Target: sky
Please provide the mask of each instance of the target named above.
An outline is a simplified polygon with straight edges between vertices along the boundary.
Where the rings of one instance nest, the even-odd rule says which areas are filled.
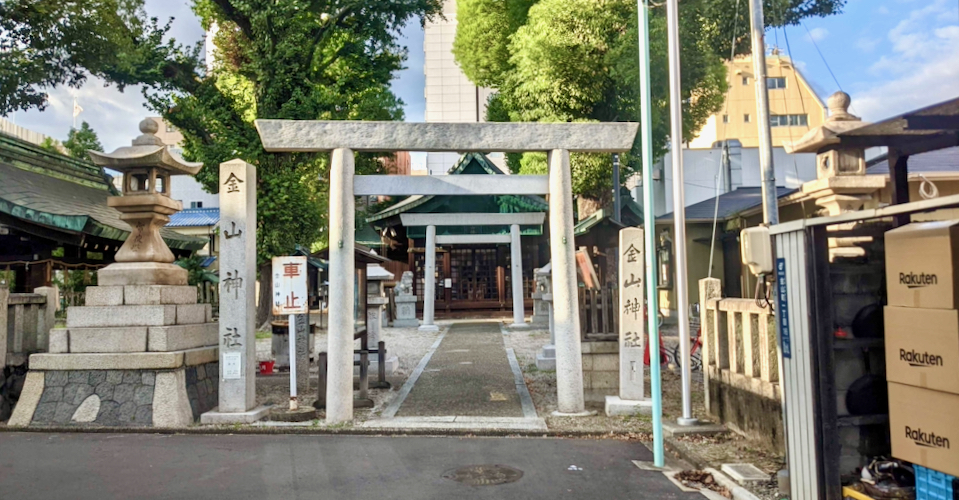
[[[852,112],[871,122],[959,96],[959,0],[849,0],[842,14],[825,18],[806,19],[804,25],[767,31],[767,46],[777,46],[792,59],[823,100],[840,88],[852,96]],[[106,151],[127,145],[138,133],[137,122],[150,114],[139,88],[128,88],[122,93],[92,78],[81,89],[56,88],[50,91],[50,104],[45,111],[20,112],[11,117],[17,124],[62,140],[71,126],[74,95],[83,109],[78,119],[87,121],[97,132]],[[406,121],[423,121],[425,112],[423,61],[423,33],[418,20],[405,27],[399,38],[409,51],[406,69],[397,73],[392,83],[393,90],[406,104]],[[190,0],[146,0],[148,14],[162,18],[175,17],[171,34],[181,43],[202,41],[203,31],[189,7]]]

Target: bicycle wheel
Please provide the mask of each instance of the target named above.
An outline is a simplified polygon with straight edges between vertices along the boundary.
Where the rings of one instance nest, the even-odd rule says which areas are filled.
[[[700,349],[696,349],[691,351],[690,356],[690,371],[702,371],[702,361]],[[673,357],[678,367],[681,363],[681,355],[680,346],[678,343],[673,349]],[[695,340],[693,343],[693,348],[695,348]]]

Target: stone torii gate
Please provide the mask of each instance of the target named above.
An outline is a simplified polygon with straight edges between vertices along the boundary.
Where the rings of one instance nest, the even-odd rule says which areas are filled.
[[[405,227],[426,226],[426,256],[425,277],[435,276],[435,253],[437,244],[446,244],[509,243],[511,250],[511,278],[513,302],[513,323],[510,328],[526,328],[524,312],[523,282],[520,225],[541,225],[545,218],[546,213],[536,213],[456,213],[434,214],[400,214],[401,221]],[[461,226],[465,224],[472,226],[510,226],[510,235],[436,235],[436,226]],[[420,330],[437,330],[433,323],[435,304],[435,279],[425,278],[423,323]]]
[[[585,415],[576,271],[575,265],[570,160],[570,152],[616,153],[631,150],[638,128],[637,123],[425,123],[341,121],[256,120],[256,127],[267,152],[332,152],[330,174],[329,245],[330,283],[327,407],[326,422],[330,424],[353,421],[353,346],[354,322],[352,307],[355,292],[353,284],[355,196],[386,195],[549,195],[550,241],[556,347],[558,415]],[[549,175],[490,176],[486,175],[426,176],[354,175],[354,151],[393,153],[397,151],[455,152],[547,152]]]

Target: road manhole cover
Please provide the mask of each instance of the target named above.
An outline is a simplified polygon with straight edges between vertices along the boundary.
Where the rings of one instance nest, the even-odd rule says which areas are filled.
[[[454,481],[473,486],[478,486],[495,485],[514,482],[518,481],[523,475],[522,471],[508,466],[500,465],[473,465],[445,471],[442,477]]]

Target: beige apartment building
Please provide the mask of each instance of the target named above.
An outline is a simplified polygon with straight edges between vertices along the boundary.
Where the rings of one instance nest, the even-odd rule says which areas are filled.
[[[783,143],[798,140],[810,129],[820,126],[827,116],[826,107],[790,59],[774,50],[767,58],[767,84],[773,147],[782,147]],[[748,55],[727,63],[729,89],[727,99],[723,109],[710,117],[696,139],[689,142],[688,147],[692,149],[710,149],[715,142],[730,139],[738,139],[744,148],[758,148],[758,132],[756,108],[755,81],[752,58]]]

